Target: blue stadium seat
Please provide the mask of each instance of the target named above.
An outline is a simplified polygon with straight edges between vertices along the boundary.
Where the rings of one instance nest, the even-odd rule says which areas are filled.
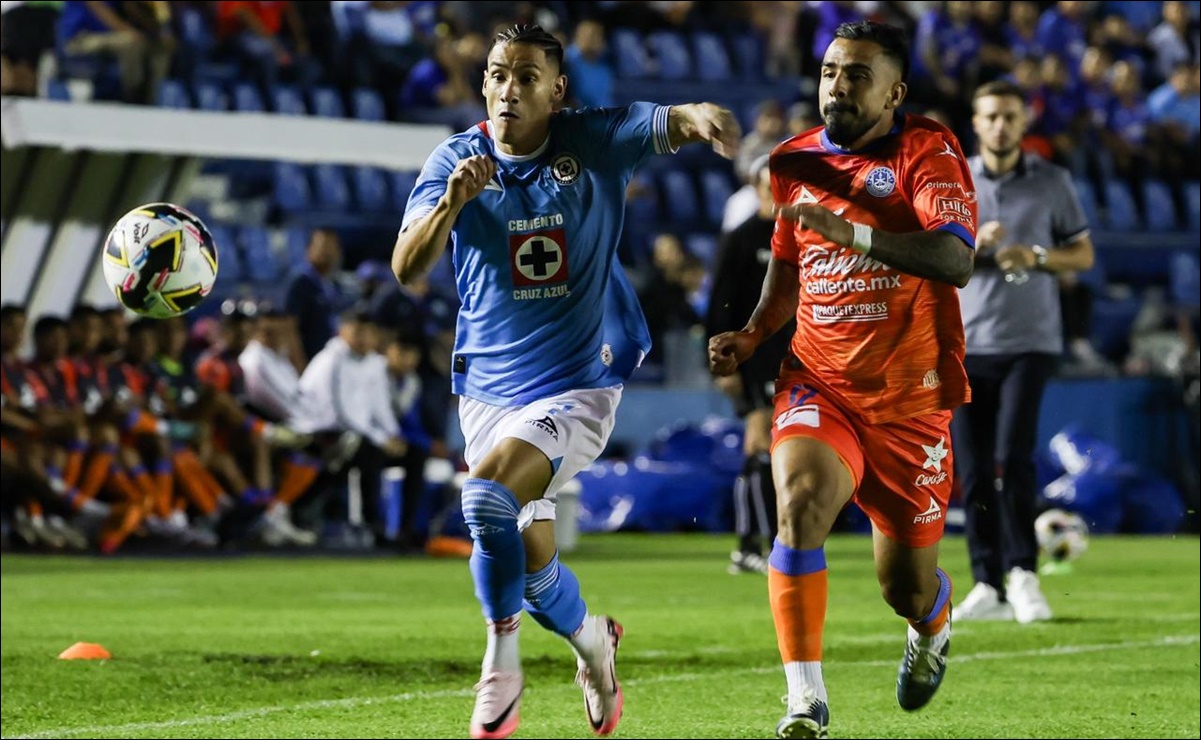
[[[693,77],[692,57],[682,35],[672,31],[657,31],[650,34],[647,38],[648,44],[652,50],[657,67],[659,78],[665,80],[681,80]]]
[[[310,237],[310,228],[303,226],[292,226],[287,229],[286,236],[286,258],[291,271],[303,265],[306,261],[307,248]]]
[[[184,6],[176,10],[180,39],[184,45],[203,55],[208,54],[214,47],[215,41],[201,10]]]
[[[61,79],[52,79],[48,81],[47,90],[47,97],[51,100],[63,102],[70,102],[71,100],[69,89],[65,81]]]
[[[384,103],[381,97],[375,90],[368,88],[356,88],[352,95],[352,112],[355,119],[370,121],[383,121],[385,117]]]
[[[1134,296],[1115,298],[1102,295],[1094,298],[1090,337],[1093,345],[1098,351],[1107,356],[1115,356],[1121,353],[1128,343],[1132,326],[1142,303],[1141,298]]]
[[[1170,289],[1171,301],[1175,306],[1188,309],[1195,313],[1201,308],[1201,268],[1197,254],[1183,251],[1174,254],[1171,261],[1170,274]]]
[[[714,266],[718,244],[718,237],[711,233],[700,232],[689,235],[684,242],[689,252],[700,259],[705,265],[707,270],[711,270]]]
[[[352,176],[356,200],[360,211],[369,212],[382,212],[387,211],[392,207],[388,197],[386,178],[379,168],[364,166],[353,167]]]
[[[233,229],[228,225],[221,223],[209,223],[207,225],[212,236],[217,250],[218,258],[218,279],[227,286],[232,283],[240,282],[243,278],[242,263],[237,247],[237,243]]]
[[[753,33],[748,32],[734,35],[730,37],[735,65],[740,76],[746,79],[761,80],[765,75],[764,59],[762,49],[764,42]]]
[[[335,118],[341,118],[345,116],[345,111],[340,93],[336,89],[329,87],[317,87],[310,92],[310,108],[314,115]]]
[[[260,92],[254,84],[247,82],[239,82],[233,86],[233,109],[240,112],[265,112],[266,109]]]
[[[399,171],[392,173],[392,192],[394,205],[398,213],[403,213],[407,205],[410,193],[415,185],[417,177],[419,173],[415,171]]]
[[[694,58],[697,62],[697,78],[706,81],[728,81],[732,76],[731,63],[725,45],[720,36],[715,33],[707,31],[699,31],[693,33],[691,37],[691,48]]]
[[[722,221],[726,204],[733,192],[733,188],[729,179],[724,172],[716,169],[708,169],[703,172],[700,180],[706,218],[710,224],[719,226]]]
[[[1153,232],[1170,232],[1178,230],[1175,210],[1170,192],[1167,185],[1160,180],[1149,179],[1143,182],[1143,190],[1147,211],[1147,228]]]
[[[626,223],[636,227],[645,227],[659,219],[659,198],[654,186],[648,175],[640,172],[636,174],[632,180],[638,196],[628,198],[626,202]]]
[[[1117,179],[1106,180],[1105,187],[1107,210],[1106,227],[1113,230],[1122,231],[1134,231],[1140,229],[1142,225],[1131,193],[1125,182]]]
[[[616,65],[616,72],[618,77],[636,79],[649,77],[651,69],[650,60],[641,38],[638,32],[630,29],[614,29],[610,35],[610,41],[614,50],[614,57]]]
[[[269,285],[278,280],[280,276],[280,266],[270,246],[270,236],[266,228],[259,226],[244,226],[239,234],[245,268],[244,273],[247,278],[255,283]]]
[[[302,116],[307,115],[307,110],[302,95],[297,87],[285,85],[276,85],[270,91],[273,110],[280,114]]]
[[[1074,178],[1074,187],[1090,228],[1096,231],[1105,227],[1101,220],[1095,193],[1091,181],[1083,178]]]
[[[318,164],[313,168],[314,188],[316,203],[319,207],[344,212],[350,209],[352,204],[350,191],[348,187],[344,170],[341,166],[329,164]]]
[[[683,228],[694,224],[702,217],[695,189],[691,177],[687,172],[680,170],[669,170],[662,173],[660,177],[662,192],[662,201],[665,205],[666,216],[674,228]]]
[[[157,104],[161,107],[175,109],[190,109],[192,105],[190,97],[185,86],[181,81],[173,79],[166,79],[161,82],[157,94]]]
[[[304,168],[300,165],[292,162],[276,162],[274,173],[274,199],[277,205],[286,212],[303,212],[311,209],[313,200],[311,187]]]
[[[1185,198],[1188,211],[1189,231],[1196,232],[1201,231],[1201,182],[1195,181],[1190,181],[1185,183]]]
[[[212,82],[198,82],[195,86],[195,91],[197,106],[200,110],[217,111],[227,111],[229,107],[229,101],[227,95],[220,86]]]

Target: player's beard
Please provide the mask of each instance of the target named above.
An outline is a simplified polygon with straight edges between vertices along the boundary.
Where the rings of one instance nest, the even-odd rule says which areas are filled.
[[[827,136],[831,142],[840,147],[847,148],[862,137],[875,125],[875,121],[869,121],[855,115],[853,107],[844,104],[830,103],[822,109],[822,116]]]

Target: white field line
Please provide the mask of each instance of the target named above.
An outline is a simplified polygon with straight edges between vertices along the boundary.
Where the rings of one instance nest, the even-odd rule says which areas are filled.
[[[64,727],[22,735],[3,735],[0,740],[9,740],[71,737],[87,735],[113,735],[127,737],[133,734],[159,730],[174,730],[179,728],[223,724],[288,712],[295,713],[327,709],[351,708],[414,701],[470,697],[474,692],[470,689],[408,692],[393,695],[370,697],[354,697],[263,707],[221,714],[205,715],[184,719],[136,723]],[[949,657],[951,663],[1061,656],[1110,651],[1194,645],[1201,641],[1201,634],[1168,636],[1154,640],[1059,646],[1026,650],[982,652]],[[677,674],[626,680],[622,684],[630,686],[709,680],[726,675],[775,673],[783,670],[777,666]],[[875,660],[840,661],[838,666],[881,667],[897,665],[897,660]]]

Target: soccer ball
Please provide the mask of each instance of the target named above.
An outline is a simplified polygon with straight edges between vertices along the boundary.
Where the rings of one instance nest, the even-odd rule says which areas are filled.
[[[1085,521],[1077,514],[1060,509],[1050,509],[1038,516],[1035,522],[1035,531],[1042,554],[1055,562],[1066,562],[1074,560],[1084,553],[1088,546],[1088,527]]]
[[[104,277],[121,305],[140,315],[152,318],[168,318],[184,314],[199,305],[212,290],[218,272],[218,255],[212,236],[200,219],[182,207],[168,203],[152,203],[135,208],[124,215],[111,230],[104,245],[103,262]]]

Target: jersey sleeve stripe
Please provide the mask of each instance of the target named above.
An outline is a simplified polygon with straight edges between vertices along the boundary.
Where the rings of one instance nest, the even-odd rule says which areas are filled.
[[[403,233],[407,227],[414,221],[429,214],[434,210],[434,206],[423,206],[407,211],[404,215],[399,233]]]
[[[671,106],[661,105],[656,108],[652,116],[652,138],[654,149],[657,154],[676,153],[678,148],[671,148],[668,130],[668,119]]]
[[[936,230],[946,230],[957,236],[967,244],[971,249],[975,249],[975,242],[972,233],[962,224],[951,221],[938,226]]]

